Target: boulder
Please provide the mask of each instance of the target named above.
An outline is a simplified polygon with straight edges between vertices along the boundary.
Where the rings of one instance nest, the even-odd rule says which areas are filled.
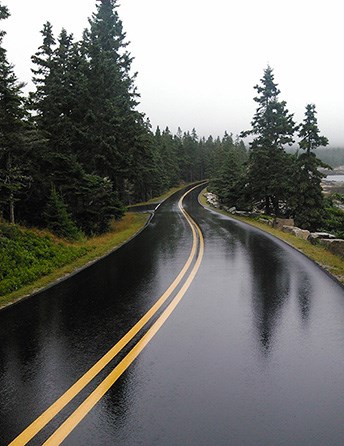
[[[309,240],[308,239],[310,235],[310,231],[301,229],[296,227],[294,227],[291,233],[298,238],[305,240]]]
[[[263,218],[259,218],[259,222],[263,223],[267,225],[271,225],[271,220]]]
[[[314,233],[310,233],[309,240],[312,244],[317,244],[320,239],[335,239],[337,238],[333,235],[329,233],[323,232],[312,232]]]
[[[318,239],[319,244],[326,247],[328,250],[334,254],[344,257],[344,240],[342,239]]]
[[[274,223],[273,221],[273,226],[274,228],[282,230],[283,226],[294,226],[294,221],[293,219],[289,219],[275,218]]]
[[[217,197],[215,194],[209,193],[205,193],[204,196],[206,197],[207,203],[216,208],[219,208],[220,206],[218,202]]]
[[[288,233],[292,233],[292,231],[296,228],[293,226],[284,225],[282,228],[282,232]]]

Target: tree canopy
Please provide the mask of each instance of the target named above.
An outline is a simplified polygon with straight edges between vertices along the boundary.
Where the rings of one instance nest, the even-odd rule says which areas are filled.
[[[22,93],[22,85],[17,79],[2,44],[4,32],[0,34],[1,107],[0,114],[0,208],[3,218],[28,225],[47,226],[61,233],[61,224],[70,229],[63,236],[73,238],[80,230],[87,234],[101,233],[107,230],[112,219],[121,219],[126,205],[148,199],[183,181],[194,181],[205,178],[207,157],[202,143],[194,130],[174,135],[168,130],[153,132],[148,119],[138,110],[139,96],[135,84],[136,74],[131,71],[132,60],[122,22],[119,17],[117,0],[104,0],[98,3],[80,42],[76,40],[64,27],[56,37],[51,22],[45,22],[41,31],[42,41],[32,59],[32,79],[34,87],[26,99]],[[0,20],[6,19],[10,14],[5,6],[0,6]]]
[[[297,126],[275,81],[273,69],[268,65],[259,84],[255,86],[257,108],[251,123],[251,128],[238,137],[226,132],[222,138],[199,137],[195,129],[172,133],[169,128],[152,130],[149,120],[139,109],[139,95],[135,83],[137,73],[133,73],[131,56],[123,24],[118,15],[118,0],[103,0],[97,3],[96,8],[79,42],[64,27],[57,36],[50,21],[43,24],[41,44],[32,58],[32,79],[34,87],[26,98],[23,93],[23,85],[16,77],[13,66],[9,63],[3,43],[5,32],[0,30],[0,218],[29,225],[46,226],[70,239],[78,238],[82,232],[89,235],[107,231],[112,219],[121,219],[127,205],[149,199],[182,182],[193,182],[206,178],[210,178],[210,187],[225,204],[245,209],[254,209],[278,216],[283,215],[295,217],[296,221],[308,228],[318,228],[325,219],[326,210],[321,188],[320,162],[314,151],[329,144],[327,139],[319,134],[315,104],[307,105],[303,123]],[[293,154],[287,152],[286,148],[295,142],[295,137],[299,137],[299,151]],[[8,9],[0,3],[0,22],[10,17]],[[251,138],[248,151],[243,141],[246,136]]]

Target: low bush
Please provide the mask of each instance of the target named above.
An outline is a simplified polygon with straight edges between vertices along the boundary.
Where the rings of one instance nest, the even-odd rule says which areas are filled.
[[[29,230],[25,230],[18,227],[4,224],[0,224],[0,296],[13,291],[31,282],[44,275],[48,274],[58,267],[64,266],[77,258],[81,257],[87,253],[89,249],[85,247],[78,247],[54,241],[52,237],[48,236],[41,236]]]

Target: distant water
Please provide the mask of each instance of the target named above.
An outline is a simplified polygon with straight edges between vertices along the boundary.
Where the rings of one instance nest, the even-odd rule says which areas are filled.
[[[334,182],[344,182],[344,175],[326,175],[328,176],[324,179],[327,181]]]

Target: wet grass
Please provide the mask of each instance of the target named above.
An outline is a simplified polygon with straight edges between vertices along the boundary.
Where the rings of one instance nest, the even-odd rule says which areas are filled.
[[[54,236],[47,231],[31,230],[22,229],[25,232],[31,232],[39,237],[48,238],[65,252],[79,252],[80,256],[75,256],[71,262],[67,260],[67,264],[60,267],[56,266],[52,268],[52,271],[45,274],[42,272],[41,277],[25,285],[20,287],[14,291],[0,296],[0,308],[6,306],[49,286],[51,284],[61,280],[67,276],[92,263],[120,246],[131,238],[144,227],[149,217],[149,214],[127,213],[121,221],[113,222],[109,232],[100,236],[92,237],[76,243],[67,242]]]
[[[119,248],[124,243],[129,240],[139,232],[145,225],[149,218],[149,214],[128,212],[119,222],[113,222],[109,232],[100,236],[88,238],[74,243],[58,238],[46,230],[31,229],[28,231],[36,236],[44,238],[48,238],[56,244],[61,246],[64,251],[76,253],[70,261],[66,258],[66,260],[62,266],[53,265],[48,272],[42,272],[38,274],[38,278],[23,286],[19,286],[15,291],[6,293],[0,296],[0,309],[35,293],[55,283],[60,281],[81,269],[98,260],[112,251]],[[145,203],[139,203],[135,206],[161,202],[183,188],[193,183],[183,183],[176,187],[172,188],[162,195],[153,198]],[[26,227],[21,230],[27,231]]]
[[[308,241],[298,238],[291,234],[285,233],[277,229],[272,228],[265,224],[254,219],[246,217],[238,217],[222,210],[217,209],[207,204],[206,199],[203,194],[203,190],[199,197],[199,200],[202,205],[219,213],[228,216],[232,218],[246,223],[272,235],[285,242],[305,255],[316,263],[329,273],[340,282],[344,285],[344,258],[331,253],[325,247],[318,245],[313,245]]]

